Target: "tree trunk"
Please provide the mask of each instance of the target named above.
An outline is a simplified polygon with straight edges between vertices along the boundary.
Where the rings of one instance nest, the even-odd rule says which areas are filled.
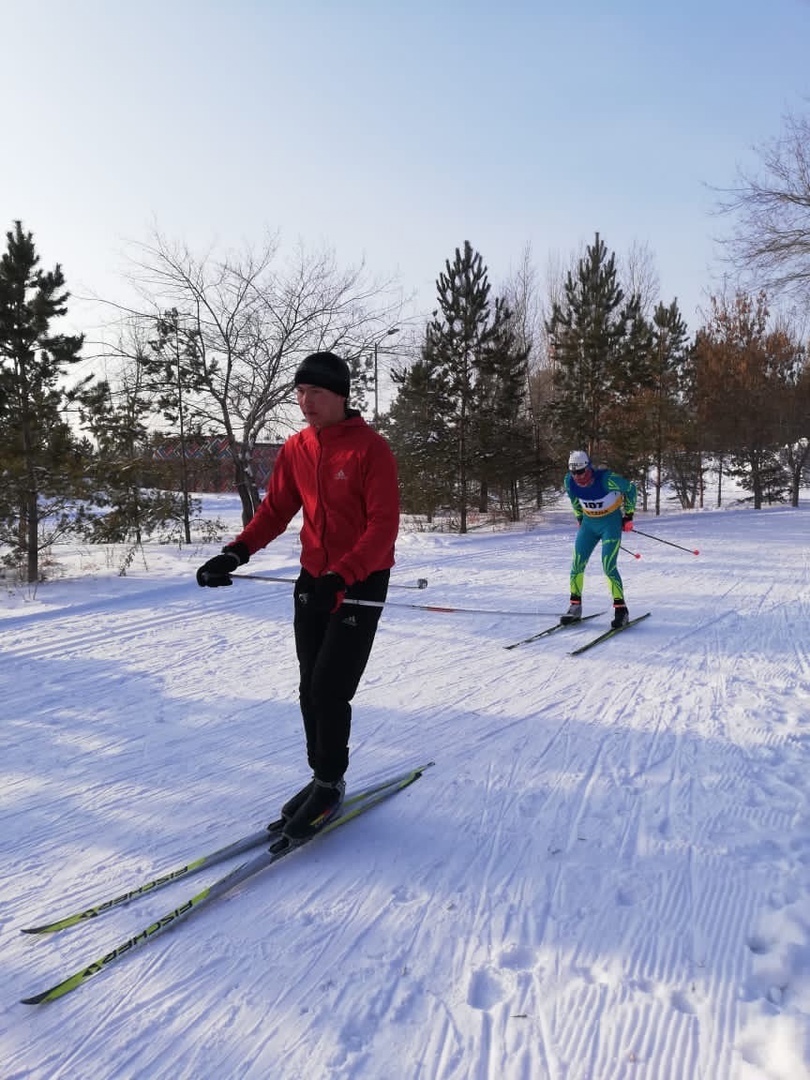
[[[31,491],[28,496],[26,512],[27,522],[27,580],[29,584],[36,583],[39,577],[38,564],[38,500],[36,491]]]

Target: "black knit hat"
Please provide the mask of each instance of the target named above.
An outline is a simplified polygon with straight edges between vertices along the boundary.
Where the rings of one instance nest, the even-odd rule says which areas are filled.
[[[350,390],[350,370],[346,362],[331,352],[317,352],[306,357],[296,371],[293,385],[307,384],[327,389],[343,397],[348,397]]]

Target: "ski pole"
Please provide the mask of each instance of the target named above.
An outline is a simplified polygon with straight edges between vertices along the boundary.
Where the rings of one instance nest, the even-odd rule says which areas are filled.
[[[488,615],[498,615],[534,617],[555,617],[557,612],[500,610],[457,607],[408,603],[404,604],[387,601],[375,601],[351,598],[344,598],[342,604],[347,605],[364,606],[377,608],[392,607],[443,613],[454,613]],[[262,581],[283,580],[287,579],[272,578],[261,575],[239,574],[235,573],[231,575],[233,580],[258,580]]]
[[[671,546],[687,552],[696,556],[699,555],[699,550],[695,549],[690,549],[679,544],[669,541],[634,528],[632,532]]]
[[[272,583],[280,583],[295,584],[295,579],[275,576],[252,574],[234,574],[233,577],[237,577],[242,579],[267,582]]]
[[[296,579],[266,575],[250,574],[233,575],[245,579],[279,583],[295,584]],[[417,589],[421,590],[427,588],[428,584],[427,579],[419,578],[415,585],[394,583],[389,584],[391,588],[413,589]]]
[[[420,610],[429,612],[486,615],[495,615],[518,616],[535,618],[540,617],[556,617],[558,612],[551,613],[547,612],[481,609],[471,608],[431,605],[393,603],[388,601],[374,601],[350,598],[344,598],[342,602],[345,605],[351,605],[373,607],[390,607]]]
[[[639,559],[641,558],[641,554],[633,551],[629,549],[623,545],[621,545],[621,550],[633,556],[634,558]]]

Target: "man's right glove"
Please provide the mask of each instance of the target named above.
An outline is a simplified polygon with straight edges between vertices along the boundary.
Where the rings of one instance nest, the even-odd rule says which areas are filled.
[[[628,513],[623,515],[622,520],[622,529],[625,533],[633,530],[633,513]]]
[[[240,566],[249,561],[249,553],[245,544],[240,541],[224,548],[222,553],[210,559],[197,570],[196,576],[197,584],[202,587],[219,587],[232,585],[231,573]]]
[[[339,608],[343,601],[347,585],[342,576],[335,572],[330,572],[315,579],[309,587],[307,592],[300,595],[300,601],[307,605],[309,609],[325,614],[332,614]]]

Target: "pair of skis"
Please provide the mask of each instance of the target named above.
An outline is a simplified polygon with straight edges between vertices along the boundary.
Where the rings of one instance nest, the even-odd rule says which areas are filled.
[[[554,625],[518,641],[504,646],[507,649],[513,649],[546,637],[560,630],[577,626],[604,613],[600,612],[592,615],[586,616],[570,623],[559,622]],[[650,616],[652,612],[648,612],[631,620],[619,628],[611,628],[588,641],[573,651],[568,655],[575,656],[581,654],[642,621]]]
[[[292,844],[282,836],[283,822],[279,821],[260,831],[251,834],[112,898],[85,909],[37,926],[24,929],[25,933],[40,935],[59,931],[96,917],[116,907],[164,887],[177,880],[244,853],[264,846],[262,851],[244,862],[96,960],[43,991],[21,1000],[25,1004],[38,1004],[54,1000],[72,991],[131,950],[149,940],[206,904],[229,893],[246,880],[319,837],[335,830],[414,783],[433,762],[431,761],[386,780],[375,783],[344,800],[340,815],[309,839],[300,844]]]

